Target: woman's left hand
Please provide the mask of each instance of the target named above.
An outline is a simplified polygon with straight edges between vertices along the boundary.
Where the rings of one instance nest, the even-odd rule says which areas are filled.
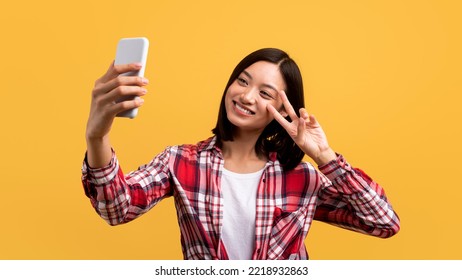
[[[303,152],[314,160],[319,165],[325,164],[337,158],[335,152],[330,148],[325,134],[322,128],[313,115],[309,115],[305,109],[301,108],[299,112],[301,117],[297,116],[284,91],[279,91],[283,103],[284,109],[290,118],[291,122],[287,121],[271,104],[267,106],[268,111],[272,114],[277,122],[287,131],[290,136]]]

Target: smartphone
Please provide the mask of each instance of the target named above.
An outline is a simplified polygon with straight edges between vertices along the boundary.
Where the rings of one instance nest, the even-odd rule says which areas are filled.
[[[138,76],[143,77],[144,75],[148,51],[149,43],[148,39],[143,37],[139,37],[137,38],[123,38],[119,40],[117,47],[116,56],[114,64],[116,65],[133,63],[137,62],[142,64],[142,68],[138,71],[134,71],[125,73],[120,75],[127,76]],[[115,116],[119,117],[135,118],[138,113],[138,108],[134,108],[120,113]],[[134,96],[127,96],[116,101],[119,102],[127,100],[132,100],[140,97]]]

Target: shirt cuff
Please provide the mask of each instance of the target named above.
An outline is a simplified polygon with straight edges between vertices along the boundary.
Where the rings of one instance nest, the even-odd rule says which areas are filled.
[[[347,172],[352,170],[352,167],[349,165],[341,154],[337,154],[337,158],[321,166],[318,166],[319,170],[331,181]]]
[[[112,154],[111,159],[108,165],[104,167],[100,168],[91,168],[88,163],[87,158],[87,154],[85,154],[85,158],[82,167],[82,174],[84,179],[93,184],[97,185],[101,185],[106,184],[110,182],[115,178],[117,174],[119,169],[119,165],[118,160],[115,154],[114,150],[112,150]]]

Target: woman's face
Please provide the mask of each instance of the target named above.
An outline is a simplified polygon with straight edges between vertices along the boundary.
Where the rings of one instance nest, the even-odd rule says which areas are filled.
[[[264,61],[258,61],[245,69],[229,87],[226,93],[225,100],[225,104],[228,120],[241,131],[257,131],[261,132],[274,118],[267,109],[267,105],[271,103],[276,109],[282,108],[282,101],[279,95],[280,90],[286,90],[286,86],[277,64]],[[284,115],[286,113],[280,112]]]

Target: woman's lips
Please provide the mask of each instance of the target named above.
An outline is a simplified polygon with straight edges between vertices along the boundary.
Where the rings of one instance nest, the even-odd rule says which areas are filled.
[[[240,112],[246,115],[254,115],[255,113],[247,108],[241,105],[235,101],[233,101],[234,107]]]

